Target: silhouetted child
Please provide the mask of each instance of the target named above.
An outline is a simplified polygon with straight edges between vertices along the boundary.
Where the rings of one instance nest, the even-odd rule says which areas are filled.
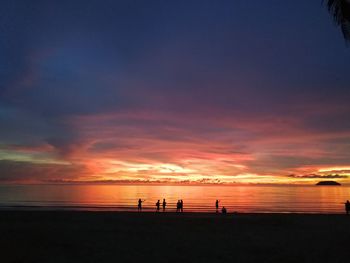
[[[350,203],[348,199],[345,204],[345,210],[347,215],[349,215],[350,211]]]
[[[226,214],[227,213],[227,209],[224,207],[222,207],[222,214]]]
[[[142,201],[140,198],[138,201],[138,211],[141,211],[142,209],[142,202],[144,202],[145,200]]]
[[[159,212],[160,208],[160,201],[159,199],[156,203],[156,212]]]
[[[166,205],[166,201],[164,198],[162,203],[163,211],[164,213],[165,211]]]
[[[218,200],[217,199],[215,203],[216,211],[218,214],[219,206],[219,202],[221,201]]]

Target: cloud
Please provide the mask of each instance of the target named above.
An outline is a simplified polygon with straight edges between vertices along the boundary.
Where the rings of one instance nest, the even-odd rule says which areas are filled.
[[[41,136],[40,144],[7,144],[7,150],[12,152],[10,159],[16,160],[15,153],[23,157],[35,154],[35,160],[45,159],[45,153],[57,162],[70,163],[74,166],[87,168],[77,171],[71,178],[59,179],[56,174],[49,173],[54,181],[66,180],[77,181],[83,175],[86,180],[102,181],[119,180],[184,182],[224,182],[249,181],[243,174],[253,174],[249,177],[256,182],[261,178],[264,182],[284,180],[280,174],[291,172],[298,174],[307,174],[297,170],[314,164],[307,172],[315,173],[320,165],[340,165],[346,163],[349,156],[342,139],[336,154],[329,146],[338,138],[346,138],[346,135],[319,132],[312,135],[305,131],[302,121],[292,118],[283,120],[279,117],[240,116],[238,113],[233,116],[211,114],[205,120],[196,113],[190,113],[184,116],[175,112],[142,111],[141,110],[77,115],[65,118],[62,123],[61,132]],[[67,169],[63,174],[70,175]],[[318,179],[309,175],[309,179]],[[289,179],[300,179],[296,176]],[[345,147],[342,152],[340,147]]]
[[[52,180],[71,180],[81,178],[79,177],[89,176],[87,169],[83,165],[71,164],[34,163],[17,161],[4,160],[0,160],[0,181],[7,183],[13,183],[44,182]]]
[[[316,179],[346,179],[350,177],[348,175],[330,174],[326,175],[316,174],[298,175],[295,175],[293,174],[288,176],[288,177],[302,179],[311,179],[309,178]]]

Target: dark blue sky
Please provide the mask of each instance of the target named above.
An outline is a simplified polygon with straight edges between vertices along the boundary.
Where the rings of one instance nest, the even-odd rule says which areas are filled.
[[[53,180],[85,178],[168,180],[160,175],[156,165],[163,163],[180,166],[183,170],[181,176],[191,178],[196,174],[200,180],[213,178],[224,181],[236,180],[241,174],[284,176],[319,172],[320,167],[347,167],[350,147],[349,66],[350,51],[321,1],[73,1],[12,1],[1,1],[0,18],[0,168],[6,181],[34,179],[20,171],[24,165],[30,169],[70,169],[75,171],[51,175]],[[138,172],[122,177],[120,171],[131,173],[130,162],[136,165],[147,165],[147,175]],[[115,172],[107,172],[113,159],[120,163]],[[224,161],[231,164],[222,170],[214,169]],[[90,168],[93,161],[102,163],[99,167]],[[208,167],[199,161],[203,159],[212,164]],[[341,168],[333,172],[348,175]],[[197,160],[195,165],[186,163],[190,159]],[[212,151],[220,152],[220,156],[212,155]],[[175,140],[180,146],[173,146]],[[180,175],[170,174],[175,178]]]

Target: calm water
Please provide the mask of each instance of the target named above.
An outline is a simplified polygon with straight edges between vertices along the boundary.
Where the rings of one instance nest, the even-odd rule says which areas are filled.
[[[143,205],[145,211],[154,211],[156,200],[166,198],[168,204],[167,211],[175,211],[175,204],[178,199],[184,199],[184,211],[207,212],[215,212],[215,200],[220,199],[220,206],[228,207],[228,212],[292,212],[315,213],[343,213],[345,200],[350,199],[350,186],[344,186],[258,186],[156,186],[134,185],[29,185],[9,186],[0,186],[0,209],[19,208],[42,208],[96,210],[136,211],[137,202],[138,198],[146,199]]]

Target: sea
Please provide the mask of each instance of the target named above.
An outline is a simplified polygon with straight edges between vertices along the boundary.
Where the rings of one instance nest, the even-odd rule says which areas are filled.
[[[224,206],[228,212],[247,213],[314,213],[335,214],[344,213],[344,202],[350,199],[350,186],[294,186],[236,185],[232,186],[220,185],[118,185],[105,185],[77,184],[67,185],[57,184],[55,185],[0,185],[0,210],[75,210],[98,211],[137,211],[137,204],[139,199],[143,199],[142,212],[155,212],[157,199],[161,202],[165,199],[167,204],[164,212],[175,212],[177,200],[183,200],[184,212],[215,212],[215,201],[219,200],[220,209]]]

